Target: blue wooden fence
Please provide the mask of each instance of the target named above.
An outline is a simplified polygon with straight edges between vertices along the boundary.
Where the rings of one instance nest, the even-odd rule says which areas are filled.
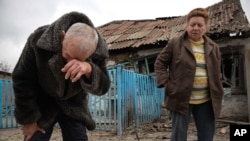
[[[95,130],[102,130],[116,132],[118,136],[123,134],[122,133],[127,127],[134,126],[138,127],[141,123],[149,122],[157,118],[160,118],[161,104],[164,97],[164,90],[156,87],[155,77],[146,75],[138,74],[132,71],[123,69],[119,64],[116,68],[108,70],[109,75],[111,80],[111,86],[109,90],[106,95],[100,96],[96,96],[89,93],[89,109],[97,125]],[[4,80],[0,80],[0,128],[9,128],[18,127],[18,125],[15,121],[13,112],[14,106],[14,100],[12,86],[12,81]]]
[[[14,98],[12,86],[12,81],[8,80],[4,80],[0,79],[0,129],[3,128],[11,128],[16,127],[19,125],[15,122],[14,115]]]

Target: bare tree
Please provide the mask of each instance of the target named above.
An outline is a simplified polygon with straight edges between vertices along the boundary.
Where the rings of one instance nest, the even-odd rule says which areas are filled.
[[[0,71],[9,72],[10,71],[11,65],[9,64],[5,61],[0,61]]]

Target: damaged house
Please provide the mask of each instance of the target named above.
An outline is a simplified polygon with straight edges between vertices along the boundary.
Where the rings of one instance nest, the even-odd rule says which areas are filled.
[[[224,101],[224,109],[221,114],[224,116],[240,115],[248,117],[248,121],[250,121],[250,52],[250,26],[240,2],[240,0],[222,0],[222,1],[210,6],[206,8],[209,12],[210,19],[209,24],[210,28],[206,34],[215,41],[219,46],[221,50],[223,60],[221,69],[223,73],[223,84],[227,97],[232,97]],[[159,53],[167,44],[170,39],[178,35],[184,31],[186,26],[186,16],[167,17],[143,20],[131,20],[113,21],[97,28],[107,41],[110,56],[108,62],[108,67],[111,68],[120,63],[124,68],[132,70],[139,73],[150,75],[154,75],[154,63],[156,58]]]

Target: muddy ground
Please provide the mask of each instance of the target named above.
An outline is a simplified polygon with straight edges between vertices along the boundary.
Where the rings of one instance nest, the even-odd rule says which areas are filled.
[[[89,141],[167,141],[171,140],[169,139],[171,135],[171,122],[168,123],[160,121],[153,121],[155,122],[144,124],[142,125],[138,128],[131,127],[124,132],[122,136],[117,136],[116,133],[100,131],[88,131],[88,133]],[[0,129],[0,141],[21,141],[23,140],[23,136],[20,129],[18,128],[13,128],[9,129]],[[214,141],[229,141],[229,124],[224,123],[220,122],[217,122],[216,129],[216,135],[215,133]],[[197,141],[196,137],[197,133],[195,126],[193,122],[191,122],[189,127],[188,134],[188,141]],[[61,135],[59,126],[54,128],[53,134],[51,138],[51,141],[62,141]]]

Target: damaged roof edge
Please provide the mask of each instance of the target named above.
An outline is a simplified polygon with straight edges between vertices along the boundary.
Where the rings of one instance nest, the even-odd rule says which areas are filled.
[[[182,16],[161,17],[154,19],[130,20],[124,20],[112,21],[97,28],[107,42],[109,46],[109,50],[123,49],[128,48],[138,48],[141,46],[153,44],[159,39],[167,42],[169,39],[179,35],[185,30],[186,22],[186,15]],[[210,36],[221,38],[225,38],[226,36],[230,38],[235,37],[244,37],[250,35],[250,25],[241,5],[240,0],[222,0],[222,1],[210,6],[206,8],[209,12],[210,19],[209,24],[209,31],[206,33]]]

